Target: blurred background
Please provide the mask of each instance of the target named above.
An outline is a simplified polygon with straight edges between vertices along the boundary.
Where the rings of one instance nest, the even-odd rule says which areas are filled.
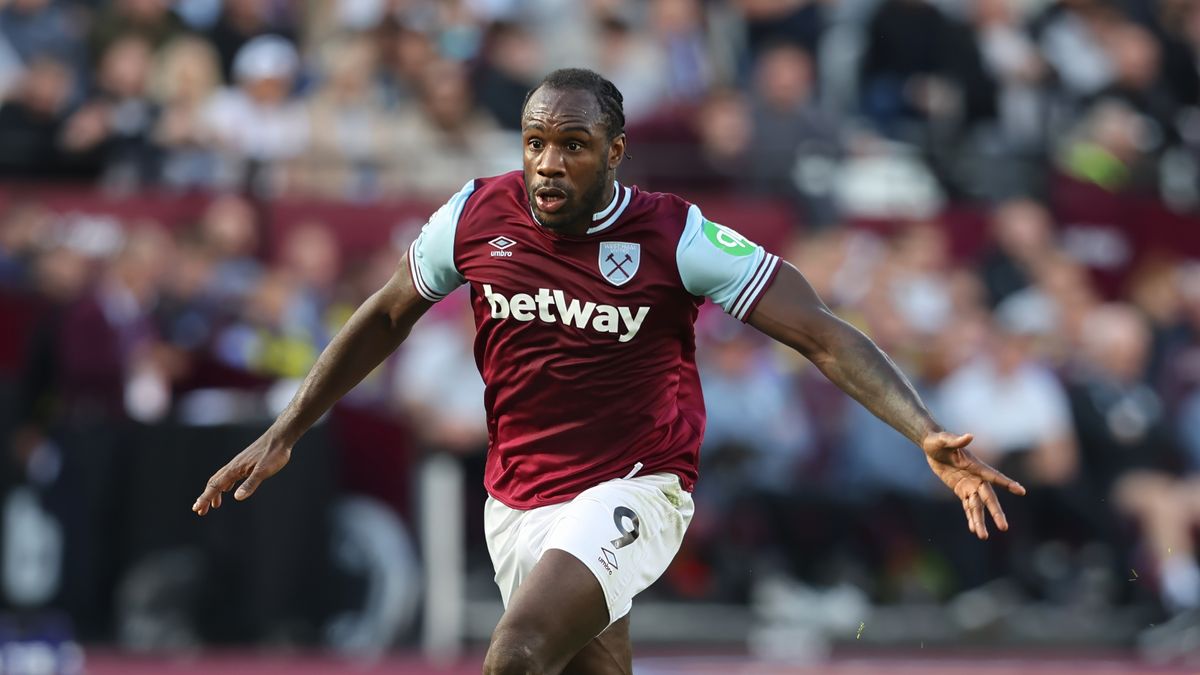
[[[751,672],[746,662],[777,663],[775,672],[823,672],[839,663],[921,664],[911,672],[966,672],[965,658],[1025,657],[1024,673],[1089,671],[1091,659],[1185,664],[1200,657],[1200,573],[1195,548],[1200,496],[1200,1],[1167,0],[0,0],[0,673],[13,674],[184,672],[429,672],[435,665],[474,672],[501,607],[482,538],[484,419],[465,291],[435,306],[402,347],[304,438],[287,470],[253,498],[199,520],[188,509],[210,474],[265,429],[351,310],[383,283],[429,213],[470,178],[520,168],[519,114],[525,91],[554,66],[590,66],[613,80],[624,94],[630,149],[620,180],[696,200],[707,215],[792,260],[839,314],[869,333],[904,368],[946,427],[975,432],[974,450],[1028,487],[1027,498],[1002,497],[1012,531],[975,542],[956,501],[931,475],[918,451],[831,386],[812,367],[719,312],[703,311],[696,331],[709,416],[696,519],[674,564],[632,613],[641,673]],[[730,655],[711,670],[679,658],[699,653]]]

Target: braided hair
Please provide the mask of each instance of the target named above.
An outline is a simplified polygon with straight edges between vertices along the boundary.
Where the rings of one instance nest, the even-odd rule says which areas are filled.
[[[522,108],[523,112],[534,92],[543,87],[558,90],[581,90],[591,92],[598,103],[608,131],[608,140],[612,140],[624,132],[625,118],[623,110],[623,96],[614,84],[597,73],[587,69],[565,68],[551,72],[533,89],[527,92]]]

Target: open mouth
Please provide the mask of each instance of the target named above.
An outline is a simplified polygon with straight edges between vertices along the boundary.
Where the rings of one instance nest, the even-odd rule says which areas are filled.
[[[538,210],[547,213],[554,213],[560,210],[566,202],[567,195],[564,191],[558,188],[547,188],[540,188],[535,191],[535,200]]]

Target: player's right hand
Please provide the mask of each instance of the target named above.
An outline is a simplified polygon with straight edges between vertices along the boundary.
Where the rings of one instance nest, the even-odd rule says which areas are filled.
[[[1014,495],[1025,495],[1027,490],[1017,482],[975,457],[967,448],[973,439],[971,434],[956,435],[940,431],[929,434],[921,443],[930,468],[961,500],[970,531],[983,541],[989,537],[984,513],[989,513],[999,530],[1007,531],[1008,523],[993,486],[1004,488]]]
[[[230,490],[237,481],[244,479],[233,496],[239,501],[249,498],[264,480],[274,475],[288,463],[291,453],[291,447],[281,445],[273,441],[269,432],[259,438],[213,475],[208,481],[205,489],[193,505],[192,510],[202,517],[212,509],[219,508],[222,502],[222,494]]]

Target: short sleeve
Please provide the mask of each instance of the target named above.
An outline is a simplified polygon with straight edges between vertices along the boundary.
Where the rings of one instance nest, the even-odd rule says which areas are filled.
[[[475,184],[473,180],[467,184],[432,215],[410,247],[408,253],[410,272],[414,286],[422,298],[436,303],[465,282],[454,263],[454,250],[455,232],[465,204],[474,190]]]
[[[690,205],[685,226],[677,248],[677,265],[685,289],[694,295],[707,297],[737,319],[745,321],[778,271],[780,259],[730,228],[705,219],[696,205]]]

